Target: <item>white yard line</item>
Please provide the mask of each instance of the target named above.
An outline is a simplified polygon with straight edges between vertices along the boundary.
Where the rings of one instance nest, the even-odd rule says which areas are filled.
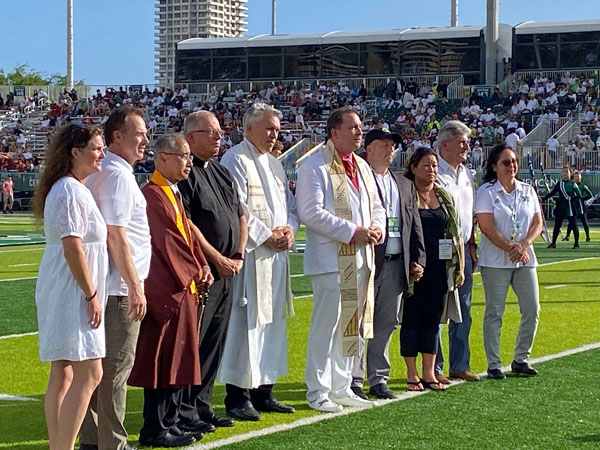
[[[7,339],[24,337],[25,336],[37,335],[38,333],[36,330],[35,332],[31,332],[19,334],[14,334],[10,335],[0,336],[0,340]]]
[[[39,401],[39,399],[25,397],[19,396],[14,396],[0,393],[0,401]]]
[[[545,289],[552,289],[565,287],[568,285],[564,284],[558,284],[556,285],[546,286]]]
[[[42,251],[44,250],[43,246],[42,248],[32,248],[13,250],[5,250],[1,248],[0,249],[0,253],[12,253],[23,252],[38,251]]]
[[[199,450],[216,448],[241,442],[254,438],[268,435],[283,431],[294,429],[303,426],[363,411],[363,408],[346,408],[338,413],[325,413],[314,416],[303,418],[290,423],[277,425],[218,440],[205,444],[199,444],[194,446],[186,447],[192,450]],[[594,349],[600,348],[600,342],[591,344],[587,344],[577,348],[567,350],[554,354],[528,360],[532,364],[540,363]],[[424,391],[422,392],[405,392],[396,398],[391,400],[377,401],[377,406],[382,406],[433,392],[434,391]],[[462,381],[453,382],[449,387],[455,386],[466,382]],[[504,371],[510,370],[510,366],[506,366],[501,369]],[[478,374],[485,377],[485,372]]]
[[[1,282],[17,281],[26,280],[37,279],[37,277],[22,277],[24,278],[20,278],[4,279],[0,279],[0,283]]]
[[[10,265],[7,267],[17,267],[34,266],[39,264],[37,263],[25,263],[21,264]]]

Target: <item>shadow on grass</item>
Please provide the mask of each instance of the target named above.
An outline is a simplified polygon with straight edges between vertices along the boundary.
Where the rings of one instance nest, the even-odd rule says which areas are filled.
[[[571,439],[572,441],[582,443],[587,443],[600,442],[600,434],[594,434],[590,435],[574,436]]]
[[[43,395],[33,397],[40,400],[36,402],[30,401],[3,401],[0,410],[0,444],[14,444],[14,448],[24,449],[39,449],[41,444],[30,444],[29,441],[39,441],[47,440],[47,435],[44,416],[44,412]],[[1,446],[5,448],[13,448],[5,445]]]

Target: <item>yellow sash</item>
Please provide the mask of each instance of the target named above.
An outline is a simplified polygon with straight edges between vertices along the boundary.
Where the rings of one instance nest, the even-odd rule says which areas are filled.
[[[338,255],[338,263],[340,278],[341,315],[340,319],[343,328],[342,341],[342,356],[358,356],[360,325],[359,319],[362,315],[362,337],[366,339],[373,338],[374,282],[374,267],[368,267],[369,276],[366,299],[358,299],[358,291],[356,257],[356,244],[352,243],[341,243]],[[334,203],[334,211],[336,216],[349,221],[353,220],[350,200],[347,183],[347,176],[340,156],[335,150],[333,143],[329,141],[323,151],[324,160],[329,167],[329,173],[332,184]],[[370,217],[364,219],[369,220],[372,218],[375,188],[369,175],[368,165],[362,164],[355,156],[355,163],[359,174],[368,193]],[[374,261],[374,248],[372,244],[366,247],[366,252],[371,252],[371,260]]]
[[[190,237],[191,237],[189,226],[185,212],[182,213],[179,209],[173,190],[169,184],[169,183],[159,171],[155,170],[150,181],[160,187],[170,201],[176,213],[176,224],[178,229],[192,252],[193,254],[193,248]],[[197,288],[193,279],[190,284],[190,292],[193,294],[197,294]]]

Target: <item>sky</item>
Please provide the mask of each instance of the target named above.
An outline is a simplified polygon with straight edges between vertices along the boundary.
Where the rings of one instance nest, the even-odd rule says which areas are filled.
[[[154,82],[154,0],[74,0],[74,77],[91,85],[128,84],[148,84]],[[450,22],[450,0],[429,0],[422,2],[407,0],[277,0],[277,34],[293,34],[317,32],[390,29],[396,28],[448,26]],[[18,64],[28,64],[32,69],[49,74],[66,74],[66,0],[0,0],[2,23],[2,38],[0,42],[0,67],[6,72],[11,70]],[[600,0],[580,0],[572,6],[557,0],[499,0],[499,21],[513,26],[524,21],[550,21],[600,18]],[[248,0],[248,36],[271,32],[271,0]],[[486,0],[459,0],[459,25],[484,25],[486,21]]]

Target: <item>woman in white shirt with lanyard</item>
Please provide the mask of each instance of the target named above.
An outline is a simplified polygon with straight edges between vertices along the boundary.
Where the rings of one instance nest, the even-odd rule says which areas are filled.
[[[539,201],[533,187],[516,179],[518,171],[518,162],[515,154],[511,148],[505,144],[499,144],[489,153],[487,170],[484,179],[485,183],[477,191],[475,202],[475,211],[478,223],[482,233],[479,258],[486,303],[483,325],[484,343],[488,366],[488,377],[496,379],[505,378],[500,357],[500,332],[509,284],[517,296],[521,317],[514,354],[514,359],[511,365],[512,372],[528,375],[536,375],[537,371],[529,366],[527,361],[530,354],[537,328],[539,312],[539,290],[536,268],[537,262],[533,247],[534,241],[540,236],[542,229],[542,219]]]

